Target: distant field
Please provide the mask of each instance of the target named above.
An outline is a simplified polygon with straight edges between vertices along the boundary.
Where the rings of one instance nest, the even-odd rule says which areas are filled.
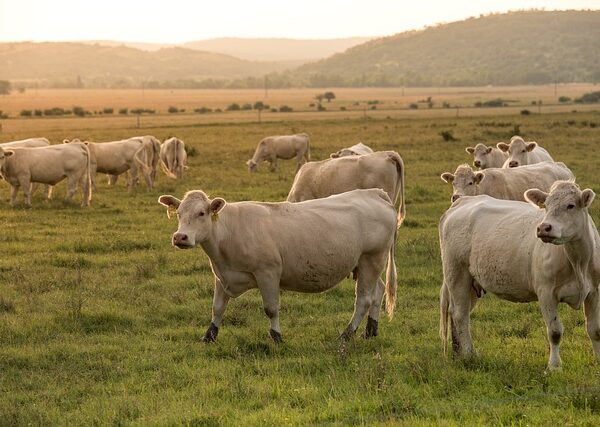
[[[451,190],[438,176],[469,160],[463,147],[481,141],[491,143],[509,139],[515,132],[537,141],[573,169],[582,187],[590,187],[600,194],[599,166],[600,115],[596,112],[497,115],[508,109],[475,110],[481,117],[441,117],[445,110],[398,112],[369,112],[370,119],[338,113],[285,113],[279,121],[257,124],[251,115],[166,115],[142,118],[143,130],[136,128],[135,118],[3,119],[2,141],[41,134],[56,142],[72,134],[103,142],[142,133],[163,139],[175,134],[196,150],[183,181],[171,181],[161,174],[155,191],[148,193],[141,187],[131,196],[122,185],[109,189],[102,176],[90,209],[62,202],[66,184],[58,184],[54,201],[46,204],[37,193],[32,209],[8,206],[8,186],[0,187],[0,425],[397,425],[597,425],[600,420],[600,364],[595,363],[581,313],[561,306],[565,333],[561,347],[564,369],[559,373],[544,373],[548,354],[545,327],[536,304],[514,304],[486,295],[472,316],[473,341],[480,355],[467,362],[444,358],[438,334],[438,294],[442,279],[437,232],[439,217],[449,205]],[[394,149],[403,156],[406,166],[407,219],[399,232],[396,254],[399,273],[398,306],[394,320],[381,319],[379,337],[367,341],[357,335],[345,349],[335,339],[350,317],[355,295],[350,279],[332,291],[315,295],[283,293],[281,317],[284,345],[276,346],[267,338],[268,324],[257,292],[251,291],[230,303],[217,343],[206,346],[199,341],[210,320],[213,280],[208,261],[201,249],[181,251],[169,245],[177,224],[156,201],[160,193],[181,196],[189,189],[200,189],[229,201],[250,200],[282,201],[287,196],[293,177],[294,162],[283,162],[281,172],[249,174],[244,163],[262,136],[307,131],[312,139],[311,153],[314,160],[327,158],[331,152],[362,140],[378,150]],[[29,92],[0,99],[12,109],[81,105],[90,109],[108,106],[163,108],[173,103],[182,108],[260,100],[261,92],[147,91],[143,99],[140,92],[48,91]],[[429,92],[402,94],[399,90],[334,90],[342,102],[375,99],[391,102],[422,98]],[[512,92],[455,90],[443,95],[464,101],[485,98],[550,99],[553,88],[531,88],[527,96]],[[300,105],[310,102],[314,91],[271,91],[267,102]],[[600,200],[596,200],[589,211],[598,225]],[[575,86],[566,95],[575,96],[592,88]],[[449,131],[459,141],[445,142],[440,133]]]
[[[315,96],[326,90],[310,89],[268,90],[267,97],[264,90],[78,90],[28,90],[24,93],[15,92],[0,98],[0,109],[9,114],[10,119],[0,121],[4,133],[19,132],[27,128],[31,134],[54,130],[81,130],[101,128],[129,128],[139,126],[143,128],[215,123],[256,122],[259,114],[255,111],[225,111],[229,105],[236,103],[241,106],[261,101],[276,109],[286,105],[295,111],[288,113],[263,111],[260,118],[264,121],[290,121],[354,119],[367,116],[372,118],[463,117],[488,116],[518,114],[525,109],[533,113],[548,113],[599,110],[599,105],[560,104],[557,97],[564,96],[575,98],[599,88],[590,84],[563,85],[506,87],[452,88],[345,88],[331,89],[337,97],[332,102],[322,101],[325,111],[317,112]],[[19,114],[23,110],[42,110],[56,107],[68,109],[78,105],[93,114],[83,118],[70,116],[22,118]],[[499,98],[503,99],[508,106],[499,108],[488,108],[474,107],[475,102],[483,102]],[[141,108],[155,110],[155,114],[129,115],[117,114],[121,108],[134,109]],[[224,111],[200,114],[193,111],[201,107]],[[113,108],[113,114],[94,114],[105,108]],[[185,112],[174,114],[168,113],[169,107],[176,107]],[[426,102],[429,96],[433,104],[431,109]],[[411,109],[410,104],[416,104],[419,108]],[[542,100],[541,106],[531,104]],[[442,108],[446,102],[451,108]]]

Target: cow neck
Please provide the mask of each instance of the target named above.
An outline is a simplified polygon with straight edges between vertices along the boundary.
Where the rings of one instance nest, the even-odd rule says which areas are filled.
[[[597,281],[598,275],[600,272],[597,268],[597,263],[595,259],[598,255],[595,249],[595,228],[592,229],[591,219],[586,212],[587,220],[588,218],[586,229],[582,232],[580,237],[563,245],[568,260],[572,267],[577,279],[580,293],[580,298],[577,308],[580,308],[583,302],[589,293],[594,287],[593,283]]]
[[[208,238],[200,243],[200,245],[213,262],[217,261],[222,258],[221,242],[230,239],[229,227],[225,224],[227,221],[227,216],[225,213],[227,206],[218,214],[217,220],[211,223],[211,229]]]

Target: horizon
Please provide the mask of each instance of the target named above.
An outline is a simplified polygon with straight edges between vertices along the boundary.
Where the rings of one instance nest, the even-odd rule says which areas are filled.
[[[57,0],[51,3],[35,0],[25,4],[17,0],[0,1],[0,42],[112,42],[180,45],[191,42],[215,39],[264,39],[329,40],[353,38],[378,38],[485,15],[530,10],[560,11],[569,10],[600,10],[600,0],[517,0],[471,2],[467,0],[458,0],[451,3],[435,0],[426,0],[417,5],[408,6],[389,0],[374,0],[367,5],[357,1],[333,0],[324,4],[316,0],[308,0],[302,4],[303,9],[287,8],[275,0],[263,0],[251,5],[237,0],[232,0],[208,7],[183,0],[172,0],[170,8],[163,8],[155,2],[148,2],[140,9],[137,2],[122,2],[111,0],[104,2],[102,10],[91,10],[75,0]],[[343,18],[332,22],[331,16],[339,17],[339,10],[344,11]],[[309,22],[310,25],[290,25],[289,22]],[[190,11],[183,14],[179,12],[184,7]],[[134,21],[145,25],[132,25],[132,16]]]

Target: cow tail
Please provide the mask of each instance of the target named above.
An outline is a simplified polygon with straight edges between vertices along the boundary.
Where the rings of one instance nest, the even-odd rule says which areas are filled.
[[[445,357],[447,355],[448,345],[448,331],[449,309],[449,292],[446,283],[444,282],[440,290],[440,323],[439,334],[442,341],[443,353]]]
[[[163,171],[167,176],[168,177],[173,179],[177,179],[177,176],[170,171],[167,166],[161,158],[159,162],[160,162],[160,165]]]
[[[135,152],[134,156],[134,160],[145,175],[147,175],[151,174],[152,170],[143,159],[140,158],[140,153],[145,152],[145,149],[143,141],[139,149]]]
[[[403,161],[401,157],[398,153],[390,154],[390,159],[396,163],[397,173],[396,189],[396,193],[394,196],[394,200],[399,200],[398,213],[398,228],[402,225],[406,215],[405,198],[405,169]]]
[[[86,170],[84,178],[85,180],[83,187],[83,194],[82,198],[83,198],[84,204],[89,205],[92,199],[92,190],[91,167],[91,154],[88,145],[82,144],[85,153],[87,158],[86,166]]]
[[[388,260],[386,274],[385,294],[386,300],[386,311],[390,319],[392,319],[394,314],[396,304],[397,284],[397,271],[395,261],[395,251],[397,232],[397,226],[394,232],[394,236],[393,241],[389,250]]]
[[[306,135],[307,143],[307,149],[305,155],[306,161],[309,162],[311,161],[310,156],[310,138],[307,133]]]

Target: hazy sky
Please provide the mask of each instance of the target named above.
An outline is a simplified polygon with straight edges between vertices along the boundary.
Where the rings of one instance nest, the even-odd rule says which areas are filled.
[[[480,0],[281,0],[95,0],[0,0],[0,41],[20,41],[111,40],[168,43],[175,43],[223,36],[251,37],[332,38],[355,36],[377,36],[388,35],[437,23],[454,21],[491,12],[536,8],[555,9],[600,9],[600,0],[504,0],[500,1]]]

